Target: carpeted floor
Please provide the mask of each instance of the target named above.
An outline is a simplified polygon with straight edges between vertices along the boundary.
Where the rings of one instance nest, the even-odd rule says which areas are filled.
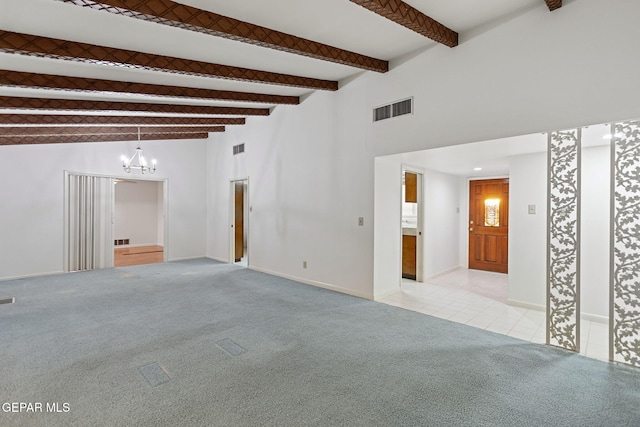
[[[210,260],[195,260],[0,282],[0,297],[16,297],[15,303],[0,306],[0,426],[130,426],[513,426],[640,426],[640,372],[379,303],[359,299]],[[29,402],[34,412],[10,412]]]

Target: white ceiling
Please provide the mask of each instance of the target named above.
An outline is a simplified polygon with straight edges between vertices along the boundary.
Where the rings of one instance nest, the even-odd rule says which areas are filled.
[[[362,71],[355,68],[153,23],[76,6],[55,0],[0,0],[0,29],[157,54],[330,80],[342,80]],[[380,59],[391,60],[436,43],[347,0],[180,0],[181,3]],[[288,87],[120,68],[108,65],[89,64],[0,53],[0,69],[161,84],[286,95],[303,95],[311,89]],[[490,24],[534,7],[546,8],[544,0],[407,0],[409,4],[458,32],[462,41],[466,31]],[[73,97],[85,99],[121,99],[122,95],[94,94]],[[0,87],[0,95],[15,95],[15,91]],[[126,95],[126,99],[148,100],[144,95]],[[228,105],[228,102],[208,101],[208,105]],[[54,96],[50,92],[43,92],[43,96]],[[34,96],[30,91],[24,91],[25,95]],[[239,106],[254,106],[242,102]]]
[[[463,177],[490,177],[505,176],[509,174],[509,158],[513,156],[543,152],[547,151],[547,133],[534,134],[439,148],[407,153],[399,155],[403,164],[415,166]],[[605,138],[605,135],[610,134],[610,124],[600,124],[583,128],[581,142],[583,148],[610,145],[610,140]],[[473,170],[480,167],[482,170]]]

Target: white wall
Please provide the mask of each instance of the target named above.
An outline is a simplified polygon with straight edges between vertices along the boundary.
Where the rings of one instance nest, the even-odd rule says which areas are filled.
[[[537,7],[494,28],[480,28],[473,34],[462,34],[461,44],[453,49],[443,46],[434,47],[410,59],[394,61],[388,74],[368,73],[366,106],[370,108],[409,96],[415,96],[415,114],[402,120],[393,119],[366,126],[366,138],[376,155],[382,155],[554,130],[567,129],[585,125],[640,117],[640,108],[635,100],[640,96],[640,81],[637,77],[640,57],[635,54],[640,34],[637,18],[640,14],[640,3],[636,0],[576,0],[551,13],[542,0]]]
[[[101,174],[125,178],[137,176],[133,171],[131,175],[123,173],[119,156],[135,151],[135,142],[119,143],[103,143],[0,146],[0,240],[0,279],[59,272],[63,272],[63,219],[64,171]],[[168,258],[172,260],[205,255],[206,187],[206,146],[204,140],[187,140],[183,141],[154,141],[142,142],[145,153],[158,159],[158,169],[154,179],[168,178],[169,223],[168,236]]]
[[[402,189],[402,162],[398,155],[375,158],[375,223],[374,228],[375,232],[374,249],[374,298],[381,298],[400,289],[401,279],[401,257],[402,244],[401,217]]]
[[[546,252],[547,214],[547,185],[546,152],[511,157],[510,164],[509,189],[510,193],[509,208],[509,281],[508,299],[510,303],[527,306],[541,308],[546,307]],[[528,205],[536,205],[536,214],[528,214]]]
[[[460,266],[459,251],[459,237],[461,233],[460,224],[459,201],[459,177],[430,170],[425,170],[424,177],[424,208],[425,212],[424,231],[424,274],[425,278],[443,273]]]
[[[586,148],[582,150],[581,197],[581,312],[591,320],[609,318],[609,276],[610,178],[610,146],[601,146],[600,147]]]
[[[298,106],[278,106],[269,117],[249,118],[244,127],[228,127],[224,135],[215,135],[208,145],[208,198],[209,204],[207,254],[212,258],[229,260],[229,224],[230,179],[249,177],[249,236],[248,245],[249,267],[290,277],[306,282],[365,297],[371,297],[373,272],[373,157],[365,143],[362,130],[369,115],[364,106],[364,87],[356,80],[335,93],[318,91],[310,95]],[[245,153],[232,157],[232,145],[245,142]],[[364,226],[358,226],[358,217],[364,217]],[[309,268],[303,269],[303,261],[307,261]]]
[[[546,227],[547,169],[546,152],[513,157],[510,163],[510,200],[509,299],[511,303],[529,306],[546,307]],[[584,148],[582,152],[581,215],[581,311],[584,318],[591,320],[603,320],[608,317],[609,285],[609,227],[610,191],[609,146]],[[537,214],[533,215],[527,214],[530,203],[536,205]]]
[[[374,290],[374,298],[380,298],[399,289],[401,278],[401,203],[402,197],[401,174],[404,164],[416,171],[421,170],[423,175],[422,195],[424,216],[423,227],[423,278],[428,278],[456,268],[460,266],[460,215],[458,211],[460,201],[459,190],[460,179],[455,176],[426,169],[419,159],[412,157],[411,152],[401,155],[395,155],[379,157],[375,159],[375,241],[374,264],[375,273]]]
[[[246,127],[232,128],[209,144],[208,203],[209,208],[207,254],[213,258],[229,259],[229,180],[249,176],[251,204],[249,252],[250,266],[364,296],[382,295],[390,289],[395,276],[378,264],[396,240],[392,235],[377,236],[391,229],[377,221],[398,223],[388,215],[401,215],[396,206],[400,194],[378,194],[379,175],[374,174],[374,157],[435,147],[561,129],[640,116],[640,109],[634,100],[640,95],[640,81],[636,75],[640,58],[633,55],[640,32],[635,18],[640,12],[640,2],[628,0],[581,0],[568,3],[551,14],[544,3],[509,21],[464,35],[461,45],[453,49],[439,46],[394,62],[391,71],[384,74],[365,72],[343,83],[338,93],[313,92],[299,106],[278,106],[270,117],[250,118]],[[519,251],[510,251],[512,262],[523,271],[533,272],[525,279],[539,284],[530,289],[521,283],[508,295],[512,299],[544,304],[544,276],[537,273],[546,253],[543,247],[542,258],[524,259]],[[371,108],[413,95],[416,107],[414,114],[375,123],[371,122]],[[536,218],[521,218],[543,234],[545,227],[538,224],[546,197],[535,202],[539,208]],[[248,153],[235,159],[231,155],[231,145],[245,141]],[[609,61],[602,61],[602,55],[625,58],[625,66],[612,67]],[[357,228],[357,216],[365,217],[365,227]],[[303,260],[309,261],[309,269],[302,269]],[[523,230],[525,243],[531,230]],[[376,236],[374,248],[374,212]]]
[[[165,213],[165,194],[164,183],[162,183],[157,185],[157,210],[156,214],[157,232],[157,236],[156,245],[164,246],[165,225],[165,221],[164,217]]]
[[[163,211],[158,198],[158,193],[163,184],[159,182],[149,181],[123,181],[115,184],[115,203],[114,230],[113,235],[114,239],[129,239],[132,246],[151,245],[158,245],[158,232],[159,226],[158,219],[158,213]]]

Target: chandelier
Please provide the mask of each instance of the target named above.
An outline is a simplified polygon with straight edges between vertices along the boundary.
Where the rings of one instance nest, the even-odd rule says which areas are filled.
[[[140,146],[140,127],[138,127],[138,144],[135,152],[129,159],[125,155],[121,155],[122,165],[125,172],[130,173],[132,169],[136,169],[140,170],[143,175],[146,171],[152,174],[156,171],[156,160],[152,159],[151,166],[148,165],[146,160],[142,154],[142,150]],[[134,163],[134,161],[137,157],[137,163]]]

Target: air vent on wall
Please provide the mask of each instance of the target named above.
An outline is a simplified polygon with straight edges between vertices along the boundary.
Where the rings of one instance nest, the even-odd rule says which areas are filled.
[[[401,115],[412,114],[413,112],[413,97],[398,101],[391,104],[378,107],[373,109],[373,121],[375,122],[393,117],[396,117]]]
[[[114,241],[114,245],[117,246],[125,245],[129,245],[129,239],[117,239],[115,240]]]
[[[245,149],[245,144],[243,143],[241,144],[240,144],[233,146],[233,155],[238,155],[236,154],[244,153]]]

